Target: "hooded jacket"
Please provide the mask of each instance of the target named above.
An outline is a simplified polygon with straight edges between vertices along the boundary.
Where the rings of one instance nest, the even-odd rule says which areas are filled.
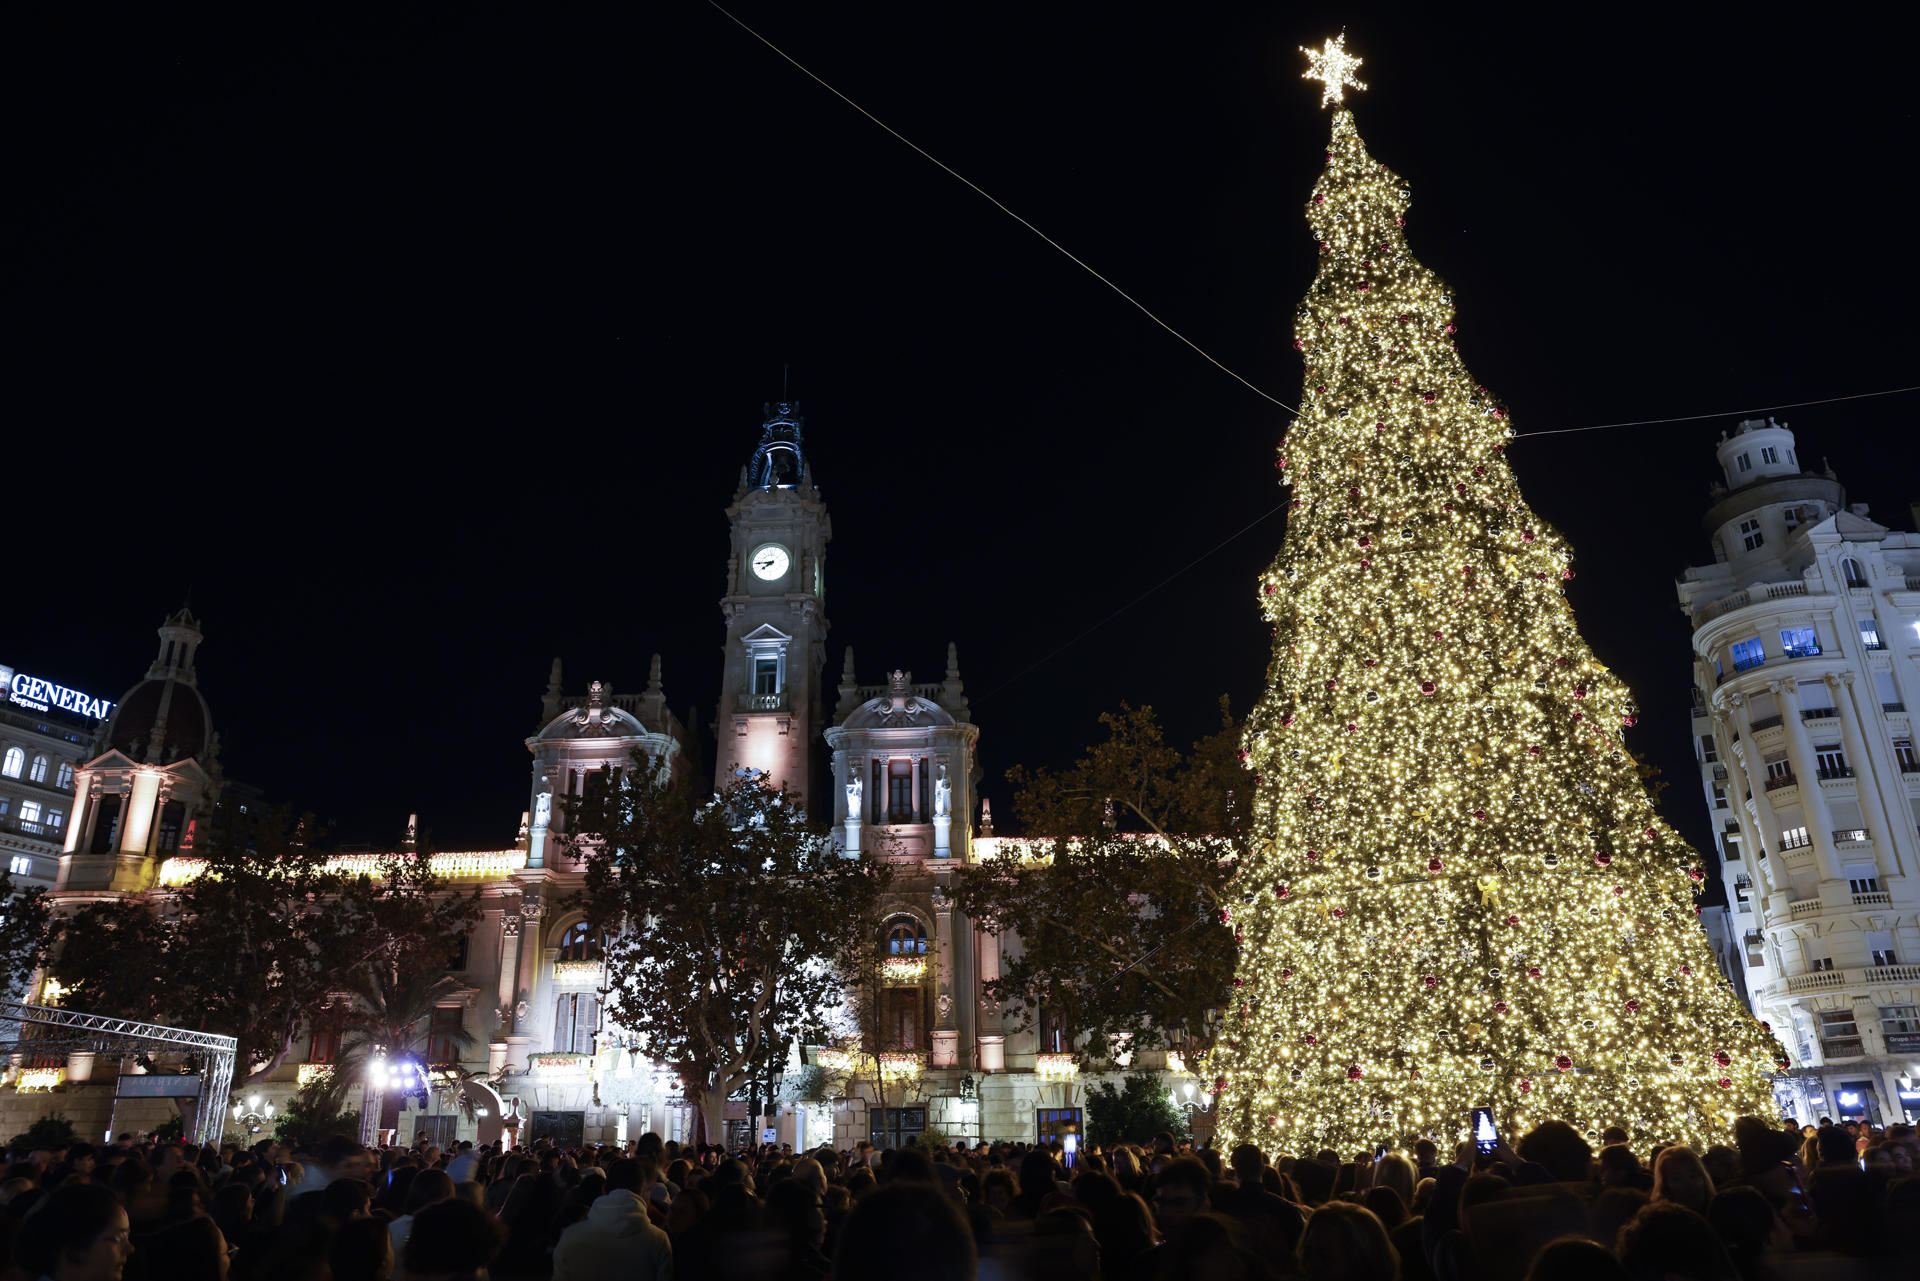
[[[645,1204],[635,1192],[623,1189],[609,1192],[593,1202],[585,1219],[564,1229],[553,1252],[553,1281],[672,1281],[672,1251],[668,1236],[651,1222]]]

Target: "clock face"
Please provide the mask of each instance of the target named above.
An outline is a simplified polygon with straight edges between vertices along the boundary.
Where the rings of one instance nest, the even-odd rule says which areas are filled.
[[[788,572],[790,561],[789,554],[785,548],[775,544],[768,544],[756,549],[749,558],[752,571],[761,580],[773,581],[783,578]]]

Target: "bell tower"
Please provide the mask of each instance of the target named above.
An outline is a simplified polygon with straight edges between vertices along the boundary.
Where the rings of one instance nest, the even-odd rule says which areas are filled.
[[[740,485],[728,510],[731,539],[725,594],[719,603],[727,628],[720,704],[716,718],[716,791],[725,787],[740,769],[765,771],[770,782],[795,792],[812,805],[811,755],[823,724],[821,694],[828,623],[824,613],[824,547],[831,537],[830,521],[803,448],[803,422],[795,402],[780,402],[766,407],[760,441],[743,471]]]

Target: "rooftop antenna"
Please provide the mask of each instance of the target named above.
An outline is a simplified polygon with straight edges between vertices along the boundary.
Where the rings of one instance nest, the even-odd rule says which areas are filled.
[[[783,391],[782,398],[784,402],[790,399],[788,393],[790,369],[790,363],[783,362]]]

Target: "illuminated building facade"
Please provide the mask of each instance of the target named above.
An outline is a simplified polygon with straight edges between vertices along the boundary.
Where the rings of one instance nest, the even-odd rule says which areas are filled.
[[[104,717],[111,714],[114,705],[33,674],[0,664],[0,853],[16,889],[51,888],[56,880],[61,852],[75,808],[77,769],[94,755]]]
[[[1772,1024],[1796,1059],[1786,1099],[1804,1117],[1869,1117],[1881,1124],[1920,1112],[1912,1078],[1920,1075],[1920,769],[1910,708],[1920,705],[1920,535],[1892,531],[1870,519],[1864,505],[1849,505],[1838,477],[1801,464],[1793,431],[1770,419],[1748,419],[1722,438],[1716,450],[1723,475],[1705,519],[1715,563],[1686,571],[1677,588],[1692,621],[1696,686],[1693,731],[1703,790],[1720,843],[1727,906],[1721,910],[1722,963],[1757,1015]]]

